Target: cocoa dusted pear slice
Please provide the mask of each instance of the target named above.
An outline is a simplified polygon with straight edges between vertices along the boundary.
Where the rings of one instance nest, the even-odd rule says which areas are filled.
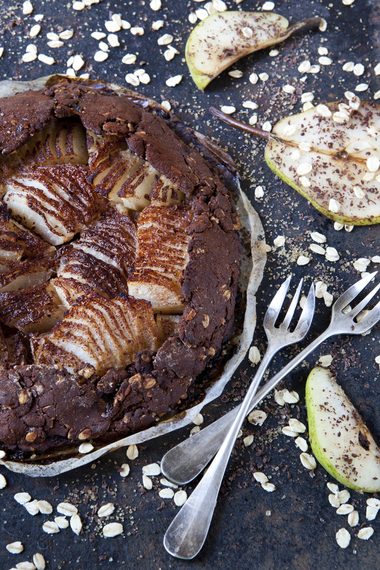
[[[267,139],[268,143],[265,152],[265,157],[268,165],[277,175],[311,202],[314,207],[328,217],[343,224],[360,225],[368,225],[380,222],[380,105],[370,102],[361,101],[355,94],[346,93],[347,100],[318,105],[305,112],[285,118],[275,125],[271,133],[243,124],[214,108],[210,109],[213,114],[231,125]]]
[[[198,88],[203,89],[218,75],[240,58],[253,52],[281,42],[288,38],[293,32],[320,26],[323,20],[317,17],[303,20],[289,27],[288,19],[274,13],[231,11],[226,12],[213,14],[202,21],[193,29],[188,39],[185,50],[186,61],[193,79]]]
[[[336,479],[347,487],[357,490],[374,493],[380,491],[380,450],[359,414],[342,389],[337,383],[329,370],[316,366],[309,375],[306,384],[306,401],[310,440],[313,453],[322,466]]]

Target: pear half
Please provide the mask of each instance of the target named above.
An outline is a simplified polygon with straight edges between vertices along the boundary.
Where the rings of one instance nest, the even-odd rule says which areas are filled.
[[[233,11],[213,14],[201,21],[192,31],[188,39],[185,50],[186,61],[192,77],[198,88],[203,89],[219,74],[240,58],[253,52],[283,41],[296,31],[303,29],[316,27],[322,23],[321,18],[311,18],[297,23],[289,27],[289,21],[282,16],[273,13]]]
[[[380,491],[380,451],[368,429],[359,414],[342,389],[337,383],[329,370],[317,366],[309,374],[306,385],[306,400],[310,440],[313,453],[321,465],[338,481],[348,487],[353,489],[372,493]]]

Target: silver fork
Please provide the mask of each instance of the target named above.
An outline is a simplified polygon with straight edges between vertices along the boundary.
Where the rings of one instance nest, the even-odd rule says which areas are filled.
[[[210,525],[223,476],[238,433],[249,408],[258,386],[267,367],[274,354],[284,347],[302,340],[309,330],[314,314],[315,300],[314,283],[311,287],[300,317],[293,333],[289,329],[300,295],[303,279],[299,284],[282,323],[277,328],[276,324],[290,285],[290,276],[280,287],[269,306],[264,318],[264,329],[268,339],[268,347],[254,378],[251,383],[234,421],[228,432],[220,449],[207,472],[190,497],[173,521],[165,535],[164,546],[170,554],[179,558],[190,559],[194,557],[202,547]]]
[[[376,272],[365,277],[352,286],[338,298],[332,307],[332,315],[329,327],[270,380],[263,387],[252,399],[249,411],[253,409],[283,378],[329,337],[339,334],[364,334],[380,320],[380,302],[359,322],[355,322],[355,318],[366,306],[379,289],[380,284],[375,287],[366,297],[349,312],[343,313],[344,309],[353,302],[376,274]],[[194,479],[205,467],[219,449],[240,408],[236,407],[230,412],[167,452],[161,463],[161,469],[166,478],[180,485],[184,485]]]

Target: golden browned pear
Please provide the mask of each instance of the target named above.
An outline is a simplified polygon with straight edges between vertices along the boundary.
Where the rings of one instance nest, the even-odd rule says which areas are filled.
[[[380,450],[367,427],[359,414],[342,389],[337,383],[329,369],[315,367],[309,375],[306,384],[306,401],[310,442],[314,455],[321,465],[337,480],[346,486],[356,490],[374,493],[380,491]]]
[[[284,118],[275,125],[271,133],[243,124],[214,108],[210,109],[213,114],[231,125],[267,139],[268,143],[265,150],[265,158],[269,166],[277,175],[311,202],[313,206],[328,217],[343,224],[358,225],[368,225],[380,222],[380,104],[363,101],[348,91],[345,101],[339,101],[318,105],[304,112]]]
[[[188,39],[185,50],[186,61],[195,84],[201,89],[205,88],[214,78],[240,58],[253,52],[281,42],[288,38],[294,32],[319,26],[322,22],[321,18],[310,18],[290,26],[288,20],[282,16],[271,12],[258,12],[228,11],[226,12],[213,14],[201,21],[192,31]]]

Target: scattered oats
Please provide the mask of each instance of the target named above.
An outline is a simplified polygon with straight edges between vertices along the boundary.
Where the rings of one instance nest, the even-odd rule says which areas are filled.
[[[57,40],[52,40],[54,41],[50,41],[47,43],[48,47],[53,48],[51,49],[58,48],[59,48],[63,46],[64,44],[64,42]]]
[[[299,160],[301,155],[300,156],[300,151],[297,149],[293,151],[291,155],[292,160],[296,161]]]
[[[358,92],[362,92],[366,91],[369,87],[370,86],[366,83],[361,83],[355,87],[355,91]]]
[[[182,81],[183,75],[177,75],[172,77],[171,76],[168,80],[167,78],[166,82],[165,82],[168,87],[174,87],[180,83]]]
[[[353,73],[357,76],[360,76],[364,74],[365,68],[363,64],[359,63],[359,64],[354,65],[353,69]]]
[[[288,423],[290,428],[298,433],[303,433],[306,431],[306,427],[305,424],[304,424],[298,420],[293,418],[291,418]]]
[[[119,472],[121,477],[125,477],[129,475],[130,471],[130,466],[127,464],[125,463],[121,465],[121,468]]]
[[[281,430],[283,434],[289,437],[294,437],[294,438],[298,436],[298,432],[292,429],[288,426],[283,426]]]
[[[329,494],[328,498],[330,505],[337,509],[338,508],[340,507],[340,503],[336,495],[334,494]]]
[[[375,520],[377,516],[379,509],[378,507],[367,505],[366,510],[366,519],[370,521]]]
[[[29,493],[23,492],[19,492],[21,493],[17,493],[14,495],[14,499],[21,505],[24,505],[30,501],[32,499]]]
[[[145,475],[143,475],[142,482],[145,489],[150,490],[153,488],[153,484],[152,481],[149,476]]]
[[[249,124],[252,125],[256,124],[258,120],[258,116],[257,113],[254,113],[249,119]]]
[[[269,56],[272,57],[274,57],[278,55],[279,54],[279,50],[275,49],[273,49],[269,52]]]
[[[159,464],[157,463],[153,463],[143,467],[142,470],[143,475],[156,476],[160,475],[161,473],[161,469]]]
[[[176,54],[180,54],[178,53],[180,52],[171,46],[170,45],[166,51],[165,49],[164,56],[164,57],[166,61],[170,61],[173,60]]]
[[[229,72],[228,71],[228,75],[234,78],[239,78],[243,77],[243,72],[239,70],[233,70]]]
[[[35,553],[33,556],[33,562],[35,566],[36,570],[45,570],[46,565],[44,557],[41,553]]]
[[[313,105],[311,102],[307,102],[303,104],[303,111],[306,111],[315,107]]]
[[[344,528],[340,528],[342,529],[339,529],[335,536],[336,536],[336,541],[339,546],[343,549],[347,548],[349,546],[351,538],[349,532]]]
[[[167,34],[162,35],[157,41],[158,45],[169,45],[173,40],[174,39],[172,35],[165,33]]]
[[[34,563],[28,561],[24,561],[17,564],[16,564],[15,568],[18,570],[36,570]]]
[[[66,502],[61,502],[57,507],[57,512],[65,516],[69,516],[70,517],[78,513],[78,510],[76,506]]]
[[[83,10],[85,7],[85,6],[84,2],[80,1],[74,1],[72,7],[74,10],[79,11]]]
[[[264,195],[264,190],[262,186],[257,186],[255,189],[255,198],[258,199],[262,198]]]
[[[123,527],[121,523],[114,522],[110,523],[109,523],[103,527],[103,536],[107,538],[117,536],[123,533]]]
[[[354,263],[353,261],[353,265],[356,270],[360,272],[364,272],[366,271],[368,266],[371,262],[371,260],[367,258],[358,258]]]
[[[226,105],[222,105],[224,106],[221,106],[221,111],[226,114],[231,114],[235,112],[236,112],[236,108],[234,106],[230,105],[231,106]]]
[[[245,447],[247,447],[251,445],[253,443],[254,437],[252,434],[250,434],[243,439],[243,443]]]
[[[76,77],[75,71],[71,68],[68,68],[66,71],[66,75],[69,77]]]
[[[325,19],[321,18],[321,23],[319,25],[319,30],[322,32],[326,31],[327,27],[327,21]]]
[[[297,167],[296,172],[298,175],[302,176],[311,172],[312,170],[312,165],[309,163],[304,163]]]
[[[366,504],[369,506],[375,507],[378,509],[380,509],[380,500],[376,498],[372,497],[366,500]]]
[[[26,2],[23,2],[23,10],[22,8],[23,15],[28,15],[32,13],[34,8],[33,7],[32,3],[28,0],[24,1]]]
[[[23,544],[19,541],[15,541],[15,542],[7,544],[6,547],[6,548],[9,552],[13,554],[17,554],[21,553],[24,549]]]
[[[79,71],[85,64],[85,62],[81,56],[79,55],[75,55],[71,64],[68,64],[68,66],[71,66],[75,71]]]
[[[78,514],[74,514],[70,519],[70,526],[73,531],[76,535],[79,535],[81,533],[82,527],[82,522],[79,515]]]
[[[268,11],[273,10],[275,6],[274,2],[270,1],[267,1],[263,4],[262,9],[263,10]]]
[[[309,143],[301,142],[298,146],[299,149],[305,152],[309,152],[311,149],[311,145]],[[294,152],[296,152],[295,150]]]
[[[126,54],[122,59],[122,63],[127,64],[133,64],[136,62],[137,56],[133,54]]]
[[[121,25],[122,29],[127,30],[131,29],[131,24],[127,21],[122,19],[121,21]]]
[[[285,245],[285,236],[279,236],[274,239],[273,243],[275,246],[276,247],[281,247]]]
[[[132,27],[131,26],[130,31],[132,35],[140,36],[144,35],[144,28],[139,26],[135,26],[137,27]]]
[[[368,158],[366,162],[368,170],[371,172],[375,172],[379,169],[380,163],[380,162],[379,158],[375,156],[372,156]]]
[[[291,393],[288,389],[284,389],[283,391],[283,395],[282,396],[284,400],[284,402],[291,404],[294,404],[299,402],[299,396],[297,392],[295,391],[291,391]]]
[[[334,213],[338,213],[340,209],[340,205],[338,201],[332,198],[331,198],[329,202],[329,210]],[[343,224],[342,227],[343,229]]]
[[[197,20],[198,19],[196,14],[193,12],[191,12],[188,17],[188,19],[191,24],[195,24]]]
[[[159,494],[160,497],[164,499],[171,499],[174,497],[174,493],[173,489],[169,488],[164,488],[166,489],[161,489],[158,494]]]
[[[339,124],[343,124],[347,122],[348,122],[349,118],[350,118],[348,114],[344,112],[340,111],[333,113],[332,117],[334,122],[338,123]]]
[[[339,260],[340,258],[340,257],[335,247],[327,247],[326,250],[325,257],[327,261],[335,262]]]
[[[161,9],[162,5],[162,4],[161,0],[151,0],[150,4],[150,8],[154,11],[159,11]]]
[[[202,424],[203,424],[204,419],[202,414],[200,413],[199,412],[195,418],[194,417],[193,423],[198,426]]]
[[[178,487],[178,485],[170,481],[165,478],[162,478],[160,481],[161,485],[169,487],[173,489],[179,488]]]
[[[293,136],[296,132],[297,131],[297,127],[294,125],[288,125],[284,128],[283,133],[283,137],[285,138],[289,138]]]
[[[181,489],[174,494],[174,502],[176,506],[180,507],[186,502],[187,498],[187,493]]]
[[[109,52],[109,45],[106,43],[102,41],[99,44],[99,49],[104,52]]]
[[[3,56],[4,52],[4,48],[2,47],[0,47],[0,58]]]
[[[7,481],[4,475],[0,474],[0,489],[4,489],[7,485]]]
[[[246,108],[253,110],[256,110],[258,108],[258,104],[252,101],[246,101],[242,103],[242,105],[245,109]]]
[[[165,100],[161,102],[161,105],[165,110],[170,111],[171,109],[171,105],[169,101]]]
[[[92,37],[98,41],[99,41],[105,38],[106,37],[106,33],[102,32],[93,32],[92,34],[91,32],[91,37]]]
[[[305,295],[302,295],[300,299],[299,304],[300,308],[302,309],[304,308],[306,304],[307,298]]]
[[[297,265],[301,266],[306,265],[312,260],[308,257],[304,255],[300,255],[297,259]]]
[[[108,32],[111,33],[115,33],[121,30],[121,24],[120,22],[110,21],[106,21],[105,23],[105,27]],[[132,30],[131,31],[133,34]]]
[[[74,34],[74,31],[72,30],[67,29],[60,33],[59,34],[59,38],[63,40],[68,40],[72,38]]]
[[[38,14],[34,16],[34,20],[37,22],[39,22],[43,20],[44,16],[43,14]]]
[[[318,54],[322,56],[323,55],[328,55],[328,49],[325,47],[321,47],[323,46],[319,47],[318,48]]]
[[[376,100],[380,98],[380,90],[378,91],[376,91],[373,96],[374,99]]]
[[[53,534],[61,532],[57,524],[53,521],[46,521],[42,526],[43,531],[47,533],[48,534]]]
[[[364,527],[360,529],[357,535],[358,538],[363,540],[367,540],[373,535],[374,531],[375,530],[371,527]]]
[[[97,513],[98,517],[103,518],[101,517],[106,517],[110,515],[114,512],[115,508],[114,504],[112,503],[108,503],[100,507]]]
[[[261,73],[259,75],[260,80],[264,82],[268,80],[269,78],[269,74],[265,72]]]
[[[350,492],[346,489],[343,490],[337,493],[337,497],[341,504],[346,503],[350,498]]]
[[[350,72],[352,72],[353,71],[355,66],[354,62],[353,62],[349,61],[351,62],[346,62],[342,67],[343,71]]]
[[[195,10],[195,13],[198,19],[202,21],[202,20],[206,19],[209,15],[208,11],[206,9],[202,8]]]
[[[328,367],[331,365],[333,358],[333,356],[331,355],[321,355],[318,361],[320,365],[324,367]]]
[[[342,224],[339,222],[334,222],[334,226],[333,226],[336,231],[340,231],[344,228],[344,224]]]
[[[87,442],[85,443],[83,443],[79,446],[78,451],[79,453],[84,454],[91,452],[94,448],[94,447],[91,443]]]
[[[319,298],[323,298],[323,296],[327,289],[327,285],[323,282],[322,281],[318,281],[316,282],[315,283],[316,293],[316,297]]]
[[[358,511],[354,510],[348,514],[348,520],[347,518],[348,524],[352,527],[357,526],[359,522],[359,515]]]
[[[272,125],[269,121],[265,121],[263,125],[262,126],[262,130],[268,132],[270,132],[272,129]]]
[[[262,485],[268,482],[268,477],[262,472],[254,472],[253,475],[254,479]]]
[[[57,524],[60,529],[64,529],[68,528],[69,524],[69,522],[66,517],[62,516],[58,516],[54,518],[54,522]]]
[[[304,103],[312,101],[314,98],[314,94],[311,92],[306,92],[301,95],[301,102]]]
[[[305,452],[304,452],[300,454],[300,459],[302,464],[306,469],[313,470],[316,468],[317,464],[315,458],[311,455]]]
[[[326,242],[326,236],[316,231],[310,233],[310,236],[312,240],[320,244]]]
[[[139,78],[135,75],[130,73],[125,76],[125,81],[130,84],[136,87],[140,84]]]
[[[360,198],[360,199],[365,197],[365,193],[361,187],[359,186],[354,186],[353,189],[354,193],[356,196],[356,197]]]
[[[39,61],[48,65],[52,65],[56,63],[53,57],[47,56],[43,54],[39,54],[38,57]]]
[[[298,70],[301,73],[306,73],[310,70],[311,66],[311,64],[309,60],[305,60],[299,65]]]
[[[276,490],[276,486],[272,483],[266,482],[267,483],[263,483],[261,486],[264,490],[268,492],[272,492]]]
[[[321,65],[326,65],[324,66],[331,65],[332,63],[332,59],[330,57],[322,56],[318,59],[318,60]]]
[[[111,47],[119,47],[120,45],[119,39],[117,35],[112,33],[107,36],[107,40],[109,43]]]
[[[306,452],[308,449],[308,445],[307,441],[303,438],[299,436],[294,441],[298,448],[302,450],[300,451]]]
[[[255,73],[251,73],[253,74],[250,74],[249,78],[249,82],[252,84],[256,84],[258,82],[258,78],[259,79],[257,74]]]
[[[284,390],[276,390],[275,388],[274,393],[274,398],[277,404],[281,406],[283,406],[285,405],[285,401],[283,397]]]
[[[371,261],[374,263],[380,263],[380,256],[377,255],[373,257],[372,256]]]
[[[327,105],[321,104],[320,104],[316,106],[316,110],[318,114],[324,117],[328,118],[332,116],[332,113]]]
[[[247,418],[250,424],[261,426],[263,424],[267,417],[267,413],[265,411],[261,410],[253,410],[248,416]]]
[[[293,94],[296,88],[291,85],[287,84],[282,87],[282,89],[283,91],[288,94]]]
[[[321,68],[320,65],[312,65],[310,68],[308,73],[316,74],[320,72]]]
[[[339,492],[339,488],[337,484],[329,482],[326,485],[330,491],[334,494],[337,494]]]
[[[369,172],[365,174],[362,179],[364,181],[370,181],[374,179],[375,177],[375,173],[371,172]]]
[[[139,79],[142,84],[146,84],[150,83],[150,79],[151,81],[149,74],[145,72],[139,78]]]
[[[35,24],[35,25],[31,27],[29,34],[30,37],[35,37],[39,34],[41,30],[41,26],[39,24]]]
[[[339,515],[347,515],[354,511],[354,506],[350,504],[343,504],[341,505],[340,505],[336,512]]]
[[[47,39],[52,41],[56,41],[59,40],[59,35],[53,32],[50,32],[45,35],[47,35]]]
[[[152,29],[153,31],[157,31],[163,27],[164,25],[164,21],[162,20],[158,20],[152,23]]]
[[[39,512],[43,514],[50,514],[53,512],[53,508],[51,504],[47,501],[43,500],[39,500],[37,504],[38,504]]]

